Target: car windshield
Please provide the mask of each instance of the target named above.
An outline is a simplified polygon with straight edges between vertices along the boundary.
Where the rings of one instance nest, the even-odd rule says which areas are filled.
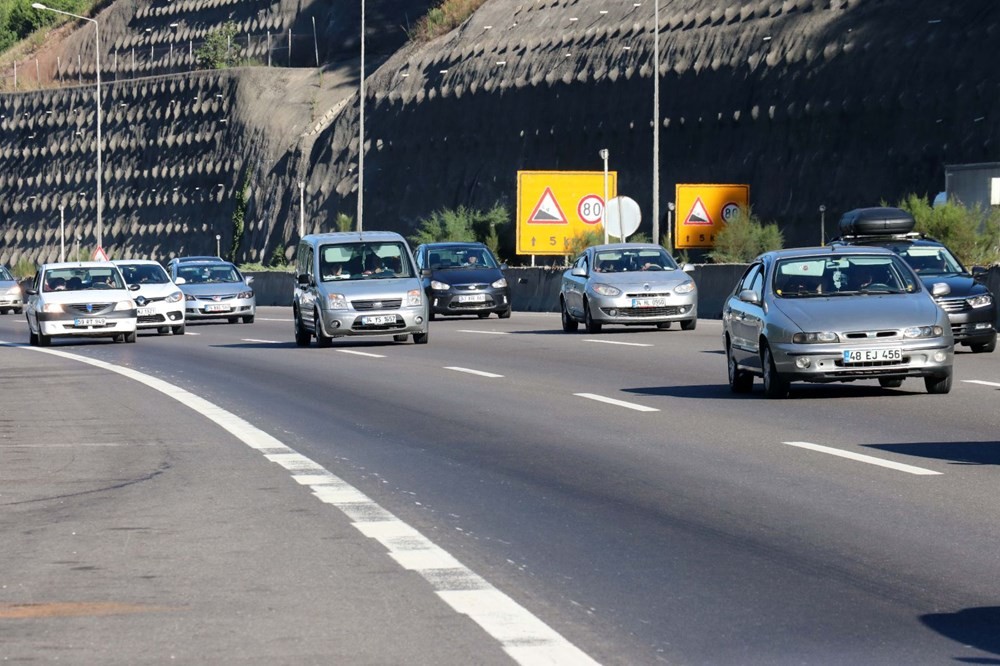
[[[120,264],[119,267],[127,284],[165,284],[170,281],[169,277],[166,273],[163,268],[155,264]]]
[[[9,281],[15,280],[7,268],[3,266],[0,266],[0,280]]]
[[[781,298],[808,298],[851,295],[912,293],[920,290],[919,281],[899,257],[892,255],[847,255],[839,253],[835,256],[825,257],[805,256],[782,259],[776,263],[773,276],[773,292]]]
[[[237,283],[243,281],[233,264],[209,264],[207,265],[178,265],[177,270],[177,277],[184,279],[187,284],[229,283]]]
[[[125,285],[117,268],[110,266],[89,268],[85,267],[59,268],[45,271],[42,280],[42,288],[43,292],[65,291],[125,289]]]
[[[617,273],[622,272],[676,270],[678,266],[664,249],[657,248],[638,248],[634,249],[617,249],[596,251],[593,271],[601,273]]]
[[[406,248],[402,243],[391,241],[387,242],[363,242],[322,245],[319,249],[319,268],[321,281],[389,279],[403,277],[410,277],[414,275]]]
[[[433,270],[440,270],[470,268],[500,268],[491,252],[480,246],[453,246],[429,248],[427,256],[427,267]]]
[[[913,269],[921,276],[959,274],[966,272],[962,265],[945,246],[928,246],[915,244],[905,248],[895,248]]]

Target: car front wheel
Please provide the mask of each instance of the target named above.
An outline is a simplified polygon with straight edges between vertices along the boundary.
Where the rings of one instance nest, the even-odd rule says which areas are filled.
[[[561,305],[561,311],[562,327],[564,332],[575,332],[578,328],[578,323],[568,312],[565,301],[561,299],[560,303]]]
[[[753,386],[753,375],[740,369],[732,352],[731,347],[727,344],[726,352],[728,363],[728,375],[731,391],[735,393],[747,393],[751,391]]]
[[[332,346],[332,337],[328,336],[323,332],[321,315],[319,311],[317,310],[314,315],[314,322],[315,334],[318,347],[325,348]]]
[[[587,333],[594,334],[600,333],[602,329],[602,324],[593,320],[589,303],[585,303],[584,306],[585,326]]]
[[[294,325],[294,335],[297,346],[301,347],[305,347],[309,345],[311,340],[311,333],[303,327],[300,314],[297,308],[296,308],[293,315]]]
[[[778,399],[786,397],[789,391],[789,382],[778,373],[771,353],[769,347],[765,345],[762,352],[762,361],[764,392],[766,397],[774,399]]]
[[[950,392],[952,384],[952,380],[953,374],[950,368],[946,375],[938,377],[924,377],[926,391],[930,394],[946,394]]]

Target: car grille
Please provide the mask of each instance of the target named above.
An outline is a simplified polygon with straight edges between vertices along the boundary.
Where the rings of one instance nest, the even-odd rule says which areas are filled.
[[[603,312],[610,316],[639,317],[657,317],[678,315],[682,313],[678,306],[668,306],[664,307],[621,308],[602,308]],[[615,309],[618,315],[610,315],[610,309]]]
[[[663,297],[667,297],[671,295],[670,292],[641,292],[639,293],[627,293],[625,297],[632,298],[644,298]]]
[[[852,369],[867,368],[894,367],[909,365],[910,361],[910,356],[903,356],[901,360],[897,361],[877,361],[854,363],[845,364],[841,358],[835,361],[836,367]]]
[[[64,307],[69,311],[85,315],[97,315],[102,314],[108,311],[113,307],[114,303],[95,303],[90,305],[91,309],[88,311],[88,304],[68,304]]]
[[[399,309],[402,303],[402,299],[386,299],[382,300],[366,300],[352,301],[353,308],[358,311],[383,310],[390,310]]]
[[[849,340],[862,339],[882,339],[899,337],[899,332],[895,330],[883,330],[881,331],[866,331],[848,332],[844,333],[844,337]]]
[[[196,298],[201,301],[211,301],[216,302],[221,301],[232,300],[236,298],[236,294],[226,294],[222,295],[196,295]]]
[[[137,317],[137,323],[142,324],[162,323],[166,321],[165,317],[161,314],[154,314],[156,315],[143,316]]]
[[[972,309],[964,298],[959,299],[942,299],[937,301],[940,307],[947,313],[954,313],[966,311]]]

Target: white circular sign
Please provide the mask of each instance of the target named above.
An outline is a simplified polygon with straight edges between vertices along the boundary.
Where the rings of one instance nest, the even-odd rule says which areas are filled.
[[[593,194],[585,195],[579,202],[578,207],[578,214],[581,220],[588,224],[595,224],[602,221],[604,214],[604,205],[603,198]]]
[[[641,210],[637,202],[626,196],[618,196],[609,200],[607,205],[606,226],[609,235],[617,237],[623,241],[637,230],[641,221]]]
[[[733,202],[728,202],[722,209],[722,217],[724,221],[728,222],[739,213],[740,208],[738,204]]]

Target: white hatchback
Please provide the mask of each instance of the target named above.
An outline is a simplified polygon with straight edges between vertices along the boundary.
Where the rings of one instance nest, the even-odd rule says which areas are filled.
[[[134,295],[137,307],[137,325],[139,329],[156,329],[161,336],[172,331],[175,336],[185,334],[185,296],[159,263],[149,260],[116,260],[112,262],[119,267],[127,284],[138,285],[138,291]]]
[[[128,287],[117,265],[109,262],[74,262],[46,264],[40,267],[31,288],[25,291],[27,296],[24,311],[29,329],[29,340],[32,345],[48,346],[55,337],[111,337],[118,342],[135,342],[137,328],[136,305],[132,295],[139,287]]]

